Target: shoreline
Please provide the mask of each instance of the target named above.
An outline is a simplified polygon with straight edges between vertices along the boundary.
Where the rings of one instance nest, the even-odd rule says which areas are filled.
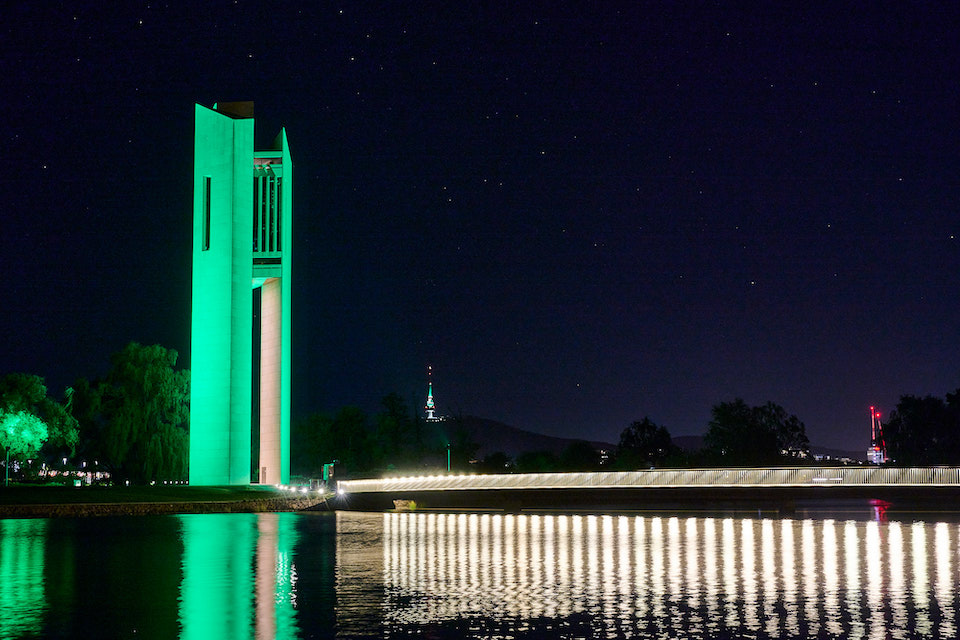
[[[212,492],[204,491],[205,495],[189,495],[189,491],[172,493],[168,492],[154,496],[146,495],[126,496],[133,499],[117,500],[122,494],[106,495],[101,492],[98,496],[73,494],[52,495],[40,488],[41,494],[29,489],[29,494],[19,496],[8,494],[0,501],[0,519],[120,516],[233,513],[286,512],[332,508],[327,501],[330,494],[291,495],[272,490],[258,489],[251,491],[245,488],[239,490],[217,489]]]
[[[287,512],[308,510],[326,503],[324,496],[310,498],[279,498],[260,500],[238,501],[114,503],[77,503],[0,505],[0,519],[78,517],[121,516],[233,513]]]

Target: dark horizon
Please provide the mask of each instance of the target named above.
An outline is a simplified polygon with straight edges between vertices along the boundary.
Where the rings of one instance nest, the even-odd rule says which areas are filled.
[[[441,412],[472,414],[549,435],[615,442],[622,428],[646,415],[676,436],[703,434],[714,404],[740,397],[753,406],[772,400],[804,421],[812,444],[858,452],[869,444],[869,406],[888,414],[902,394],[943,396],[960,386],[960,222],[959,89],[955,78],[960,12],[954,7],[883,3],[860,8],[749,4],[728,8],[622,3],[575,9],[543,4],[503,7],[483,3],[331,6],[215,2],[181,8],[134,4],[111,7],[18,3],[9,10],[7,99],[0,106],[8,156],[0,253],[8,267],[0,371],[42,374],[55,395],[78,376],[105,375],[111,355],[132,340],[174,348],[189,369],[193,103],[254,100],[262,144],[286,126],[295,166],[293,418],[350,404],[372,412],[390,391],[420,409],[426,396],[426,366],[433,365],[435,398]]]

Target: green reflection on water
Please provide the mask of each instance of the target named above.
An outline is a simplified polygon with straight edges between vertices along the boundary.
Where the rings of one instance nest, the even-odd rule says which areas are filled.
[[[9,519],[0,521],[0,607],[0,637],[19,637],[39,634],[41,628],[45,606],[44,591],[44,557],[47,520]]]
[[[183,573],[180,602],[181,638],[211,640],[254,636],[280,640],[297,637],[296,604],[296,570],[292,555],[297,542],[296,513],[265,513],[261,514],[180,515],[184,548],[182,564]]]
[[[263,575],[266,593],[262,600],[265,605],[269,603],[268,598],[272,597],[274,605],[275,630],[265,630],[264,636],[274,637],[279,640],[298,637],[298,627],[296,619],[297,593],[297,575],[293,551],[297,543],[298,535],[295,525],[296,513],[273,513],[260,515],[260,546],[269,548],[262,554],[272,559],[275,552],[274,571],[270,571],[271,567],[265,566],[266,571]],[[258,599],[258,611],[261,606]]]

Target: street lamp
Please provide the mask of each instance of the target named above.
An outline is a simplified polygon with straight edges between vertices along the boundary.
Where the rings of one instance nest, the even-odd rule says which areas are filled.
[[[447,446],[447,471],[450,472],[451,468],[451,457],[450,444],[448,441]]]

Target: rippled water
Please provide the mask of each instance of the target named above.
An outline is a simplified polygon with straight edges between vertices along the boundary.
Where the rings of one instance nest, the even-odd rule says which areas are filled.
[[[944,522],[885,523],[856,521],[689,517],[387,514],[384,518],[383,562],[386,591],[383,616],[387,626],[408,630],[472,619],[482,620],[490,636],[528,629],[564,631],[565,626],[587,627],[595,637],[775,637],[956,637],[958,525]]]
[[[336,514],[238,514],[129,518],[0,520],[0,638],[40,637],[273,638],[388,637],[533,637],[852,638],[957,637],[960,531],[955,514],[931,514],[890,522],[845,517],[776,518],[675,515],[539,515],[340,512]]]

